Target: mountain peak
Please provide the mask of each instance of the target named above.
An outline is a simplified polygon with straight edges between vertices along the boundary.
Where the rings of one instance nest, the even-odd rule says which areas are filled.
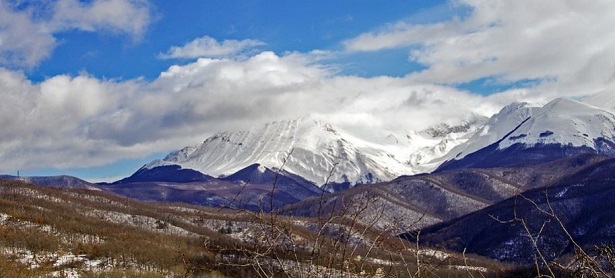
[[[295,119],[271,122],[262,126],[243,131],[229,132],[219,132],[208,138],[200,145],[173,152],[162,160],[158,160],[146,165],[146,169],[167,165],[179,165],[183,168],[192,169],[214,176],[225,176],[256,163],[268,168],[282,168],[287,172],[301,176],[316,184],[321,185],[327,181],[343,183],[349,181],[353,184],[378,180],[386,180],[394,178],[404,171],[394,171],[389,168],[396,163],[398,168],[404,168],[403,164],[390,158],[386,163],[382,163],[381,152],[372,152],[367,154],[354,145],[361,142],[348,135],[342,130],[326,122],[309,117]],[[335,171],[332,176],[328,177],[330,171]]]
[[[571,154],[588,152],[601,153],[611,153],[615,142],[615,116],[610,112],[579,101],[567,98],[559,98],[553,100],[541,107],[535,107],[514,104],[506,107],[499,113],[493,116],[485,126],[477,132],[465,143],[459,145],[442,159],[448,161],[459,161],[472,154],[467,163],[454,162],[459,165],[475,165],[481,167],[498,164],[497,160],[520,163],[529,158],[538,162],[546,159],[557,158]],[[517,162],[513,161],[514,153],[524,152],[526,155],[518,155]],[[447,163],[446,167],[451,168],[452,163]],[[503,159],[504,152],[508,158]]]
[[[591,113],[596,110],[597,110],[595,106],[569,98],[557,98],[545,104],[542,108],[542,113],[549,114],[584,114]]]

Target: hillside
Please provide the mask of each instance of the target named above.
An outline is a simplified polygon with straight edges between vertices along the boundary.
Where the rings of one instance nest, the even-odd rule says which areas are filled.
[[[534,263],[536,258],[542,257],[549,262],[554,260],[567,263],[582,250],[592,257],[603,256],[597,252],[602,246],[615,243],[615,236],[613,232],[615,225],[612,207],[615,194],[614,181],[615,159],[607,159],[590,164],[582,170],[567,176],[547,186],[527,191],[470,214],[423,229],[420,233],[420,243],[458,251],[466,251],[500,260],[529,264]],[[413,238],[413,234],[406,234],[405,238]]]
[[[418,271],[416,261],[421,267],[420,273],[433,275],[446,273],[456,275],[487,273],[509,269],[506,265],[475,257],[464,258],[460,255],[427,249],[417,249],[364,223],[354,221],[351,213],[342,218],[331,218],[326,224],[310,218],[287,217],[179,204],[142,203],[99,191],[42,187],[16,181],[0,180],[0,270],[3,276],[12,277],[60,276],[79,277],[113,277],[126,274],[131,277],[218,277],[268,277],[276,273],[293,277],[314,276],[346,276],[362,273],[369,276],[378,274],[405,277]]]
[[[370,206],[365,208],[358,217],[364,221],[371,219],[378,219],[376,226],[381,228],[392,227],[399,233],[412,229],[420,229],[430,225],[460,217],[531,189],[550,185],[567,179],[602,161],[610,158],[606,156],[586,154],[538,165],[480,169],[466,169],[445,171],[432,174],[400,177],[390,182],[361,186],[339,192],[309,198],[284,208],[281,212],[286,214],[315,217],[343,212],[345,207],[358,203],[370,202]]]

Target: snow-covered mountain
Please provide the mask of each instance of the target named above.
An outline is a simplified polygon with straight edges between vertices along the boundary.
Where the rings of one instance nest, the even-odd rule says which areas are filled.
[[[562,157],[581,152],[593,152],[607,154],[613,154],[615,145],[615,115],[611,112],[589,104],[566,98],[558,98],[542,106],[525,103],[515,103],[505,107],[498,113],[490,118],[487,124],[477,131],[470,139],[454,148],[446,155],[431,162],[437,164],[447,161],[440,168],[484,167],[503,166],[530,162],[535,163]]]
[[[528,163],[539,163],[580,153],[590,153],[615,154],[615,117],[612,111],[589,104],[606,98],[605,93],[579,101],[565,98],[556,99],[546,104],[512,103],[488,119],[476,115],[455,124],[441,124],[419,131],[394,132],[390,131],[370,130],[368,138],[311,117],[274,122],[248,130],[220,132],[206,139],[203,143],[173,152],[163,159],[154,161],[144,166],[140,171],[152,170],[157,167],[174,165],[186,169],[191,169],[213,177],[224,177],[235,173],[251,165],[257,164],[269,169],[282,169],[286,172],[303,178],[319,186],[326,184],[341,184],[350,185],[390,180],[399,176],[457,168],[507,166]],[[605,100],[603,105],[610,106]]]
[[[436,169],[442,160],[441,158],[448,154],[453,148],[467,141],[475,132],[486,124],[488,117],[473,115],[455,126],[444,123],[435,125],[419,132],[412,137],[415,138],[427,138],[430,142],[419,148],[411,153],[407,164],[413,167],[414,171],[418,173],[427,173]]]
[[[465,141],[486,119],[477,116],[463,122],[459,126],[442,124],[423,131],[398,133],[374,131],[371,139],[364,139],[322,121],[309,117],[299,119],[274,122],[244,131],[218,133],[208,138],[201,144],[185,148],[171,153],[163,159],[151,162],[141,169],[153,169],[160,166],[177,165],[216,177],[227,176],[253,164],[258,164],[270,169],[279,169],[300,176],[317,185],[328,183],[344,183],[350,185],[390,180],[398,176],[430,171],[434,169],[434,165],[422,165],[427,161],[443,155],[454,146]]]

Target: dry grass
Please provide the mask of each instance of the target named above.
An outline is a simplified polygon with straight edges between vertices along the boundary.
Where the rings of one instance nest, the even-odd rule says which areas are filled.
[[[83,277],[357,277],[467,277],[496,276],[508,267],[490,260],[457,254],[424,250],[390,233],[390,230],[374,228],[374,222],[358,222],[358,215],[372,202],[358,203],[335,215],[314,219],[183,205],[139,202],[96,191],[55,189],[35,186],[16,181],[0,181],[0,263],[0,277],[35,277],[72,271]],[[78,257],[78,260],[61,261],[67,256]]]

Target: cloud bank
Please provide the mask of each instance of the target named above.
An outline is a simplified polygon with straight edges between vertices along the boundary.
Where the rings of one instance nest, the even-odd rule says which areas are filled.
[[[499,103],[486,101],[484,97],[442,86],[415,83],[402,78],[379,77],[371,78],[340,76],[313,62],[310,55],[291,53],[279,56],[272,52],[262,52],[245,59],[201,58],[190,64],[172,66],[153,81],[135,80],[122,81],[99,79],[88,75],[68,76],[56,76],[39,83],[32,83],[22,73],[8,70],[0,70],[0,96],[4,101],[0,103],[0,120],[4,130],[0,137],[0,170],[27,169],[52,166],[63,168],[100,166],[122,159],[143,157],[154,152],[167,151],[198,143],[216,131],[244,129],[273,120],[301,117],[309,114],[324,118],[336,125],[352,130],[382,129],[402,132],[409,129],[419,129],[440,121],[456,121],[473,113],[484,115],[498,111]]]

